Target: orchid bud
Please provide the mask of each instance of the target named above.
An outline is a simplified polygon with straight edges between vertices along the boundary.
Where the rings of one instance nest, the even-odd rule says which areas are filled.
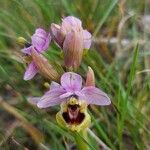
[[[95,86],[95,78],[93,69],[90,67],[88,67],[88,72],[87,73],[85,86]]]
[[[26,43],[28,43],[26,39],[22,37],[18,37],[16,40],[16,43],[21,46],[24,47]]]
[[[40,54],[38,54],[38,52],[33,48],[31,52],[31,55],[33,60],[35,64],[38,69],[38,70],[41,74],[47,78],[49,78],[51,80],[57,81],[60,77],[60,75],[48,61],[47,59]]]
[[[67,34],[63,45],[64,55],[65,66],[68,68],[73,68],[75,69],[79,67],[80,66],[83,54],[83,39],[82,32],[79,32],[73,31]]]
[[[91,122],[91,118],[87,111],[87,105],[84,101],[80,101],[77,99],[73,97],[71,97],[68,101],[61,104],[61,109],[56,115],[56,119],[59,125],[69,130],[79,132],[89,127],[89,126]]]

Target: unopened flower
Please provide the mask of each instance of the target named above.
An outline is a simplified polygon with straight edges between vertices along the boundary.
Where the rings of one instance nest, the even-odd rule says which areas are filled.
[[[16,39],[16,43],[22,47],[24,47],[25,46],[26,47],[27,46],[27,47],[30,46],[30,43],[28,43],[28,41],[24,38],[23,37],[19,37]],[[29,45],[28,44],[29,44]]]
[[[31,44],[27,47],[26,47],[23,49],[22,50],[23,53],[28,56],[32,56],[31,55],[33,49],[37,51],[36,52],[39,54],[42,53],[42,52],[47,50],[50,42],[51,40],[51,38],[50,33],[48,33],[44,30],[40,28],[38,28],[32,36],[31,39]],[[28,66],[24,75],[24,80],[29,80],[31,79],[37,74],[38,70],[38,69],[34,61],[30,61],[32,62],[29,62]]]
[[[64,56],[65,62],[66,67],[70,68],[76,68],[80,65],[82,58],[84,49],[89,49],[91,45],[91,35],[88,31],[83,29],[82,24],[82,23],[79,19],[72,16],[70,16],[63,19],[62,18],[62,22],[61,26],[58,25],[53,23],[52,25],[51,23],[51,31],[53,40],[62,48],[64,52]]]
[[[45,108],[56,105],[61,105],[61,111],[57,113],[56,118],[59,124],[61,124],[66,127],[73,131],[79,131],[84,128],[89,126],[90,121],[90,117],[88,113],[87,112],[87,108],[88,104],[103,105],[109,105],[111,102],[109,98],[106,93],[105,93],[99,89],[93,86],[87,86],[83,87],[82,84],[82,77],[79,75],[75,73],[71,72],[67,72],[62,75],[61,80],[61,84],[55,83],[57,82],[52,82],[51,87],[50,85],[50,90],[45,93],[40,99],[38,98],[37,106],[40,108]]]

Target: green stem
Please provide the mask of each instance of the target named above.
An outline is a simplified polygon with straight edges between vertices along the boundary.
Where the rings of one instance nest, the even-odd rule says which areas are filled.
[[[78,133],[74,133],[73,135],[75,139],[77,147],[78,147],[78,150],[89,150],[89,147],[87,143],[85,142],[88,142],[87,129],[86,129],[82,131],[81,131]]]

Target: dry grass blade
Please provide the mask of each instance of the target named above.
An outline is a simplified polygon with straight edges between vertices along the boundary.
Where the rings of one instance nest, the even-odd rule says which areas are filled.
[[[95,139],[104,150],[111,150],[103,141],[94,134],[94,132],[89,129],[88,128],[88,133]]]
[[[125,31],[123,29],[125,25],[125,24],[127,21],[129,19],[134,16],[133,12],[132,14],[130,14],[122,18],[120,22],[118,27],[117,38],[118,42],[117,45],[117,49],[118,53],[116,54],[120,54],[120,52],[122,49],[121,41],[122,41],[123,32],[121,31]]]
[[[17,127],[21,125],[18,123],[20,122],[16,121],[12,123],[9,128],[6,132],[6,135],[5,133],[4,137],[2,141],[0,141],[0,147],[5,143],[12,134]]]
[[[137,75],[142,73],[146,73],[150,72],[150,69],[144,69],[146,70],[139,71],[136,73]]]
[[[4,109],[9,113],[15,116],[20,122],[22,127],[30,134],[33,139],[37,144],[41,143],[44,139],[44,135],[36,128],[32,125],[20,114],[19,113],[15,108],[10,105],[0,98],[0,106]]]

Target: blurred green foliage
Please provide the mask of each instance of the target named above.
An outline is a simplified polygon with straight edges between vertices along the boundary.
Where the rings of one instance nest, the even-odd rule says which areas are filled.
[[[150,79],[148,73],[137,74],[138,71],[150,68],[149,49],[145,46],[149,41],[150,36],[144,29],[144,25],[140,22],[145,15],[150,14],[150,4],[148,0],[142,1],[138,0],[134,1],[130,0],[58,0],[1,0],[0,3],[0,95],[5,103],[0,104],[0,149],[6,150],[13,149],[17,150],[25,148],[32,149],[57,149],[61,150],[75,147],[71,134],[65,131],[58,126],[55,120],[55,115],[58,111],[59,107],[50,108],[46,110],[40,110],[27,102],[27,98],[31,96],[41,96],[47,90],[43,82],[50,82],[39,75],[31,81],[23,81],[23,76],[25,68],[22,62],[22,55],[20,49],[16,43],[16,38],[20,36],[24,37],[29,41],[31,36],[37,27],[43,27],[48,30],[51,22],[60,23],[62,17],[73,15],[79,18],[83,21],[83,26],[94,35],[92,48],[84,57],[80,71],[84,77],[88,66],[92,67],[95,73],[97,86],[102,88],[111,98],[113,104],[109,107],[104,108],[100,107],[90,106],[89,108],[92,118],[92,123],[91,128],[95,133],[106,145],[112,149],[137,149],[141,150],[149,149],[150,141],[150,134],[149,127],[150,121],[149,117],[150,113]],[[59,62],[62,62],[62,57],[59,49],[53,43],[46,55],[50,60],[54,59]],[[30,129],[34,127],[45,137],[42,142],[35,137]],[[90,145],[96,149],[100,148],[100,144],[90,137]],[[146,44],[140,44],[136,47],[138,39],[144,40]],[[125,44],[121,43],[125,38],[129,42]],[[114,37],[119,41],[110,43]],[[106,43],[104,39],[108,41]]]

